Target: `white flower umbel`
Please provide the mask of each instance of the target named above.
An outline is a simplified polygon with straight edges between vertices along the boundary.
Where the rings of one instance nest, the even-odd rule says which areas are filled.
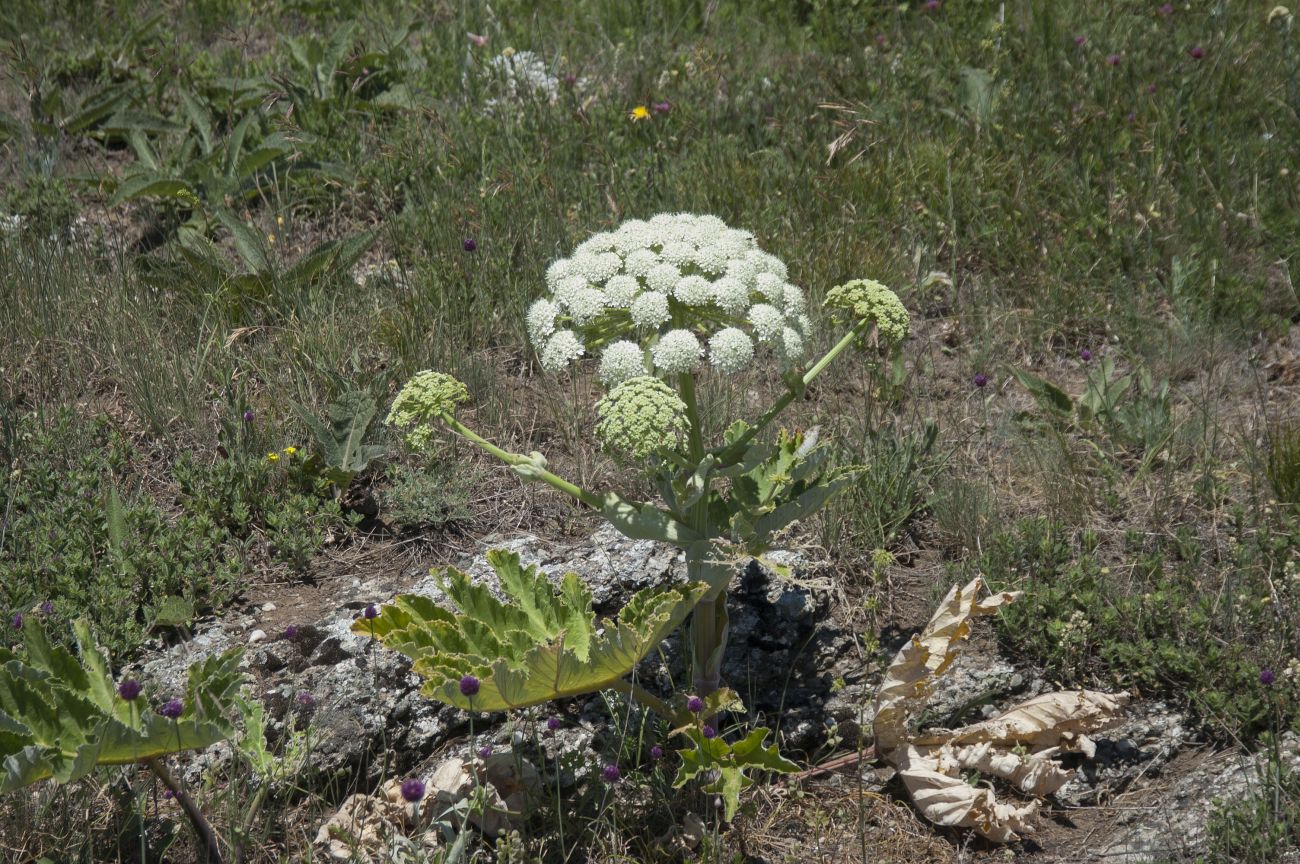
[[[574,332],[570,330],[562,330],[553,334],[546,343],[541,359],[542,365],[546,371],[555,372],[564,370],[570,362],[579,358],[585,353],[585,348]]]
[[[647,352],[658,375],[699,369],[703,343],[709,343],[709,366],[722,373],[740,369],[752,362],[757,345],[788,367],[802,356],[811,335],[803,291],[788,282],[788,270],[780,260],[760,249],[752,233],[731,228],[715,217],[671,212],[628,222],[579,244],[572,257],[551,264],[546,273],[548,307],[535,304],[529,315],[529,333],[547,368],[564,368],[577,354],[571,338],[558,339],[557,329],[568,328],[588,355],[606,356],[608,346],[626,340]],[[602,371],[602,379],[617,380],[621,366],[611,359],[608,373]]]
[[[667,296],[658,292],[646,292],[637,297],[631,305],[630,312],[632,320],[638,327],[646,329],[656,328],[671,319]]]
[[[666,374],[673,375],[693,371],[699,364],[703,350],[696,336],[688,330],[678,329],[665,333],[651,349],[651,356],[656,368]]]
[[[643,350],[637,343],[621,340],[608,346],[602,356],[599,373],[600,380],[607,389],[612,389],[627,380],[648,374],[645,364]]]
[[[727,373],[736,373],[745,368],[752,359],[754,351],[753,342],[745,332],[736,327],[728,327],[716,333],[709,341],[709,358],[712,365]]]
[[[530,306],[526,316],[526,322],[530,340],[535,345],[543,344],[555,331],[555,318],[559,314],[559,310],[555,304],[545,299],[539,299]]]

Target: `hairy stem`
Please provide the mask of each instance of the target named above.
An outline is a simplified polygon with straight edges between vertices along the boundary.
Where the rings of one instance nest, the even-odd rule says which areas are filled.
[[[517,466],[527,466],[529,475],[539,480],[595,509],[600,510],[604,502],[600,497],[536,465],[533,457],[506,451],[483,438],[456,419],[448,416],[443,419],[450,429],[512,467]]]
[[[144,760],[145,763],[173,793],[186,815],[204,847],[206,860],[212,864],[222,864],[223,860],[217,838],[212,828],[195,803],[184,790],[162,761],[155,756]]]

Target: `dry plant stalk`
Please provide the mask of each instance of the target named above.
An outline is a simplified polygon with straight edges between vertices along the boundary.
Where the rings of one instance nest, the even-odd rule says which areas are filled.
[[[897,653],[878,692],[873,727],[877,755],[897,770],[920,813],[938,825],[971,828],[989,840],[1005,843],[1034,832],[1031,820],[1040,805],[1036,799],[1020,805],[999,802],[991,788],[971,786],[962,775],[974,771],[999,777],[1029,796],[1041,797],[1054,793],[1073,775],[1053,760],[1062,751],[1080,751],[1091,757],[1096,747],[1088,735],[1118,723],[1127,695],[1091,691],[1057,692],[1037,696],[991,719],[953,731],[927,730],[924,734],[911,731],[937,681],[952,666],[970,632],[972,616],[991,614],[1019,596],[1019,592],[1001,592],[980,601],[982,581],[978,576],[963,587],[954,586],[924,629]]]

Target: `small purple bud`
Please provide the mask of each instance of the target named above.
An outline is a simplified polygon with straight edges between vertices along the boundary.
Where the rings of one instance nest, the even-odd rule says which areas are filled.
[[[576,85],[577,79],[577,75],[572,72],[567,72],[562,76],[561,80],[564,85],[571,88]]]
[[[1080,351],[1079,357],[1086,363],[1092,360],[1092,353],[1089,349],[1085,348]]]
[[[711,725],[705,724],[700,732],[705,739],[712,739],[716,737],[717,733],[716,729]]]
[[[475,238],[465,238],[462,245],[465,252],[471,253],[477,251],[477,244]]]
[[[615,783],[621,778],[621,772],[617,763],[609,763],[602,769],[602,776],[606,783]]]
[[[471,697],[477,694],[480,689],[480,682],[478,678],[470,674],[463,676],[459,683],[460,692],[467,697]]]
[[[546,723],[547,729],[552,732],[556,731],[561,727],[562,722],[559,716],[553,714],[548,717]]]
[[[166,800],[171,800],[174,798],[174,794],[173,790],[169,789],[165,789],[163,792],[163,798]]]
[[[1149,94],[1155,94],[1158,90],[1158,85],[1155,83],[1149,83],[1146,88],[1146,92]]]
[[[296,697],[298,704],[304,707],[313,707],[316,703],[316,699],[310,692],[302,691]]]
[[[373,603],[366,606],[363,612],[364,619],[369,620],[375,619],[379,614],[376,606]]]
[[[184,709],[184,705],[181,699],[177,698],[173,698],[165,703],[158,711],[160,715],[169,719],[174,720],[180,717]]]
[[[940,0],[927,0],[924,7],[926,11],[933,12],[939,10],[941,6]]]
[[[403,798],[409,803],[415,804],[425,796],[425,783],[416,778],[407,778],[401,785],[401,793]]]
[[[687,709],[693,713],[701,713],[704,707],[704,702],[699,696],[691,696],[687,701]]]
[[[1170,3],[1165,3],[1158,8],[1158,12],[1164,17],[1172,16],[1174,12],[1174,6]]]
[[[22,613],[15,613],[11,620],[12,627],[17,630],[22,629],[24,620]]]
[[[1274,684],[1276,677],[1272,669],[1268,668],[1263,668],[1259,674],[1259,680],[1262,685],[1266,686],[1270,686]]]
[[[988,377],[983,373],[976,373],[973,378],[973,384],[978,388],[984,388],[988,382]]]
[[[1087,42],[1087,37],[1083,34],[1074,36],[1074,42],[1076,46],[1080,47],[1084,46]]]
[[[283,634],[283,638],[287,640],[292,640],[296,638],[298,634],[298,628],[294,625],[291,624],[286,627]]]
[[[1191,48],[1189,51],[1190,56],[1194,59],[1199,60],[1204,58],[1206,53],[1205,49],[1201,46],[1198,45]]]
[[[242,417],[245,424],[252,424],[255,419],[255,414],[252,409],[246,409],[243,413]]]
[[[1122,58],[1120,54],[1111,54],[1107,56],[1106,61],[1107,65],[1114,67],[1120,65]]]
[[[652,109],[655,113],[664,114],[671,112],[671,102],[665,100],[653,104]]]
[[[490,745],[483,745],[478,751],[479,758],[485,760],[491,757],[493,753],[493,747]]]
[[[658,760],[663,758],[664,752],[662,747],[658,745],[653,745],[650,750],[650,755],[653,760]]]
[[[142,686],[139,681],[132,679],[125,679],[117,688],[118,695],[123,699],[129,702],[135,700],[140,694],[142,690]]]
[[[54,605],[51,600],[46,600],[41,604],[40,609],[41,615],[50,616],[54,614]]]
[[[1131,124],[1137,121],[1137,117],[1136,112],[1129,112],[1126,116],[1127,122]]]

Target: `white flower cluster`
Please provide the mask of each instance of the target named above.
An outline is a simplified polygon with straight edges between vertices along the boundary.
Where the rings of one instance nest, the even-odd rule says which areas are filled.
[[[577,247],[572,257],[553,261],[546,273],[548,295],[532,304],[527,315],[528,333],[547,370],[563,369],[571,360],[604,346],[599,376],[607,388],[648,373],[675,374],[696,370],[707,355],[708,363],[722,372],[735,373],[748,366],[760,346],[768,349],[788,366],[803,357],[811,327],[802,290],[789,283],[785,264],[759,248],[750,232],[730,228],[717,217],[678,213],[625,222],[614,231],[598,233]]]

